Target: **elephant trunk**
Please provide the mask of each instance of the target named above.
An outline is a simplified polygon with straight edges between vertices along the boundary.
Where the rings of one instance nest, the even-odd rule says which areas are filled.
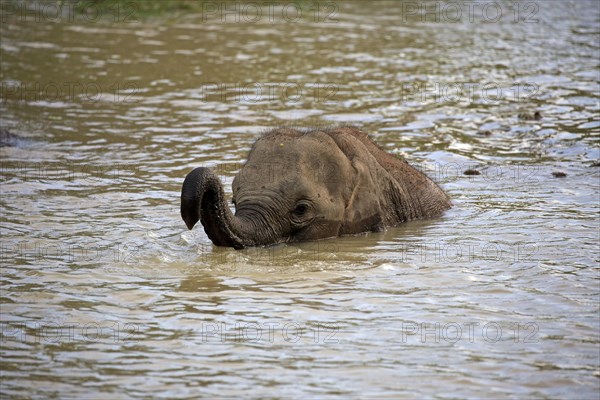
[[[209,168],[198,167],[187,175],[182,186],[181,201],[181,215],[190,231],[200,219],[207,235],[215,245],[231,247],[238,249],[256,245],[253,239],[255,229],[252,222],[233,215],[225,200],[222,184],[216,175]]]

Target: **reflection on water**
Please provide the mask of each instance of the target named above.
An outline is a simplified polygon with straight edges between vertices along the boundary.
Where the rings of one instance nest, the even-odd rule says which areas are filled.
[[[51,21],[4,11],[1,29],[1,125],[17,135],[1,148],[2,235],[1,314],[2,394],[9,397],[26,392],[33,397],[103,397],[111,393],[129,397],[257,396],[299,397],[367,394],[384,397],[490,397],[593,398],[599,392],[598,269],[599,148],[598,3],[584,2],[498,2],[502,18],[466,14],[456,23],[442,11],[424,21],[412,2],[335,3],[316,19],[313,11],[296,20],[261,18],[254,23],[198,12],[122,22],[76,18]],[[179,189],[186,172],[199,165],[214,166],[230,194],[231,179],[254,141],[263,130],[280,125],[322,125],[348,123],[362,126],[389,152],[404,156],[443,185],[453,199],[454,208],[437,220],[414,222],[381,233],[239,251],[214,247],[199,226],[189,233],[179,216]],[[472,168],[481,175],[463,175]]]

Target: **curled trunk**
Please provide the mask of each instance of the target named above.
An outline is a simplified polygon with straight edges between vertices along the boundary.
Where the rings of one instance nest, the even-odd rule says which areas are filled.
[[[181,201],[181,215],[190,231],[200,219],[207,235],[215,245],[231,247],[238,249],[258,245],[253,239],[255,229],[251,221],[235,217],[227,205],[222,185],[217,176],[208,168],[199,167],[190,172],[186,177],[182,186]]]

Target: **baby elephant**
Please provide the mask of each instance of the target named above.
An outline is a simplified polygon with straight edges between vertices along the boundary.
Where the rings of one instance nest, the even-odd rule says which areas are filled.
[[[437,216],[452,206],[448,197],[433,181],[404,161],[385,152],[370,139],[366,133],[352,126],[321,130],[300,130],[289,128],[275,129],[262,136],[253,146],[246,162],[233,180],[233,202],[237,210],[234,216],[227,204],[221,182],[210,169],[199,167],[190,172],[183,182],[181,198],[181,216],[190,230],[200,220],[208,236],[215,245],[239,249],[276,243],[313,240],[370,231],[379,231],[406,221]]]

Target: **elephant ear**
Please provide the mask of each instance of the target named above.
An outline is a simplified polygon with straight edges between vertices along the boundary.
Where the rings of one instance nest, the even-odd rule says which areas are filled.
[[[373,231],[382,231],[385,227],[384,219],[385,217],[382,209],[380,187],[375,182],[368,166],[360,160],[356,158],[350,161],[355,172],[353,181],[349,191],[350,194],[346,200],[344,216],[344,222],[340,231],[341,234],[349,234],[358,232]]]
[[[386,152],[380,147],[364,132],[354,127],[342,127],[331,131],[330,135],[335,138],[352,138],[352,141],[360,142],[360,148],[371,156],[362,158],[375,161],[367,161],[368,165],[378,171],[385,171],[384,177],[378,177],[375,181],[384,186],[383,193],[387,206],[382,205],[383,210],[389,210],[384,216],[386,225],[392,225],[411,220],[437,216],[447,209],[451,207],[451,203],[447,195],[430,178],[407,163],[404,159],[400,159]]]
[[[351,179],[345,183],[344,198],[345,206],[343,224],[340,230],[340,234],[349,234],[368,231],[380,231],[384,229],[386,222],[382,200],[384,196],[383,190],[385,190],[389,179],[385,177],[386,173],[377,163],[377,162],[364,147],[360,141],[349,135],[331,133],[330,135],[340,149],[346,156],[353,170]]]

